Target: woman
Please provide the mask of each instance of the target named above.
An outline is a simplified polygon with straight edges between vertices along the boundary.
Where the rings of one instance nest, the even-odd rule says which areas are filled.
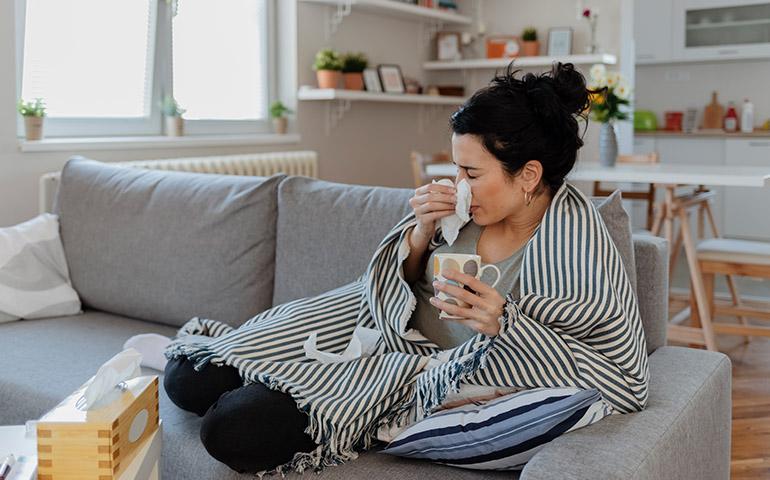
[[[215,321],[194,319],[180,331],[214,337],[210,342],[171,348],[164,383],[170,399],[180,407],[203,416],[200,438],[211,455],[239,472],[316,468],[354,458],[353,449],[369,447],[379,426],[402,426],[448,404],[447,392],[463,384],[492,388],[525,388],[567,386],[598,389],[617,413],[639,410],[645,406],[648,374],[643,335],[635,299],[616,251],[596,211],[575,189],[563,183],[582,144],[577,117],[585,111],[589,101],[584,79],[570,64],[556,64],[549,73],[518,78],[510,66],[451,116],[453,160],[458,167],[457,181],[468,180],[472,190],[471,221],[466,224],[451,247],[444,243],[437,221],[455,212],[455,188],[432,184],[419,187],[409,202],[415,214],[403,220],[383,240],[365,275],[354,282],[312,299],[302,299],[265,311],[236,330]],[[290,335],[340,323],[350,330],[366,327],[382,336],[373,355],[330,366],[302,360],[301,342],[288,346]],[[446,273],[447,278],[467,285],[466,289],[433,281],[431,257],[438,252],[473,253],[502,270],[497,289],[461,272]],[[449,304],[432,296],[437,289],[469,303],[468,309]],[[265,353],[266,345],[284,344],[280,352]],[[439,309],[462,319],[439,320]],[[329,337],[340,343],[336,330]],[[342,316],[345,308],[357,311]],[[403,274],[403,282],[392,281]]]

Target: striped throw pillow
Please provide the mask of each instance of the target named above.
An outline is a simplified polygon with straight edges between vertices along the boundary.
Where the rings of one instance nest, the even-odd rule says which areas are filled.
[[[28,221],[12,227],[0,228],[0,323],[23,318],[27,319],[78,314],[81,310],[81,302],[70,281],[69,273],[59,233],[58,216],[50,214],[43,214]]]
[[[481,470],[519,470],[541,448],[559,435],[596,422],[608,414],[610,410],[596,389],[583,390],[576,388],[543,388],[522,391],[497,398],[482,404],[469,404],[433,414],[407,428],[381,452],[398,456],[431,460],[437,463],[463,468]]]

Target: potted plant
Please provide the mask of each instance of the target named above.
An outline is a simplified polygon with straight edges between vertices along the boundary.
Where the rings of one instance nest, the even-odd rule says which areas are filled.
[[[340,77],[340,71],[342,68],[342,63],[339,54],[332,49],[322,49],[316,54],[313,69],[316,70],[319,88],[337,88]]]
[[[522,56],[538,56],[540,49],[540,43],[537,38],[537,30],[532,27],[524,29],[522,36]]]
[[[41,140],[43,133],[43,123],[46,112],[46,108],[42,99],[37,97],[33,102],[24,102],[23,99],[19,100],[17,107],[18,112],[24,117],[25,125],[25,136],[26,140]]]
[[[182,117],[186,110],[179,107],[177,102],[171,95],[166,95],[161,103],[161,109],[164,116],[165,126],[165,135],[170,136],[182,136],[184,133],[184,121]]]
[[[345,89],[352,90],[364,90],[363,73],[362,73],[368,66],[368,59],[364,53],[358,52],[360,53],[349,53],[343,56],[342,61],[342,69]]]
[[[287,133],[288,121],[286,114],[293,113],[293,111],[287,107],[280,101],[276,101],[270,105],[270,115],[273,120],[274,131],[279,134],[283,134]]]
[[[588,87],[591,91],[591,100],[590,113],[591,119],[602,123],[600,134],[600,164],[607,166],[614,166],[617,156],[617,139],[613,124],[617,121],[623,121],[628,119],[628,106],[630,102],[631,89],[625,77],[618,72],[607,72],[604,64],[595,64],[590,71],[590,78]]]

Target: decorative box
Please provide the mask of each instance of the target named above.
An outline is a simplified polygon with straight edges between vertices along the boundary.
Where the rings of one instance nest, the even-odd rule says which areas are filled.
[[[157,431],[159,421],[158,376],[143,376],[124,381],[126,389],[121,392],[116,389],[114,399],[87,411],[80,410],[75,406],[88,384],[82,386],[39,420],[37,424],[38,480],[116,480],[133,459],[144,440]]]

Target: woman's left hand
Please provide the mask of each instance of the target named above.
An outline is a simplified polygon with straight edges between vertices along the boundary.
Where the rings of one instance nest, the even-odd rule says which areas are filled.
[[[494,336],[498,334],[500,329],[499,318],[503,313],[505,299],[492,287],[473,276],[452,269],[441,272],[446,279],[455,281],[472,289],[475,293],[439,280],[434,280],[433,287],[470,305],[470,307],[462,307],[450,304],[435,297],[430,298],[431,304],[450,315],[461,318],[452,320],[462,323],[476,331],[489,336]]]

